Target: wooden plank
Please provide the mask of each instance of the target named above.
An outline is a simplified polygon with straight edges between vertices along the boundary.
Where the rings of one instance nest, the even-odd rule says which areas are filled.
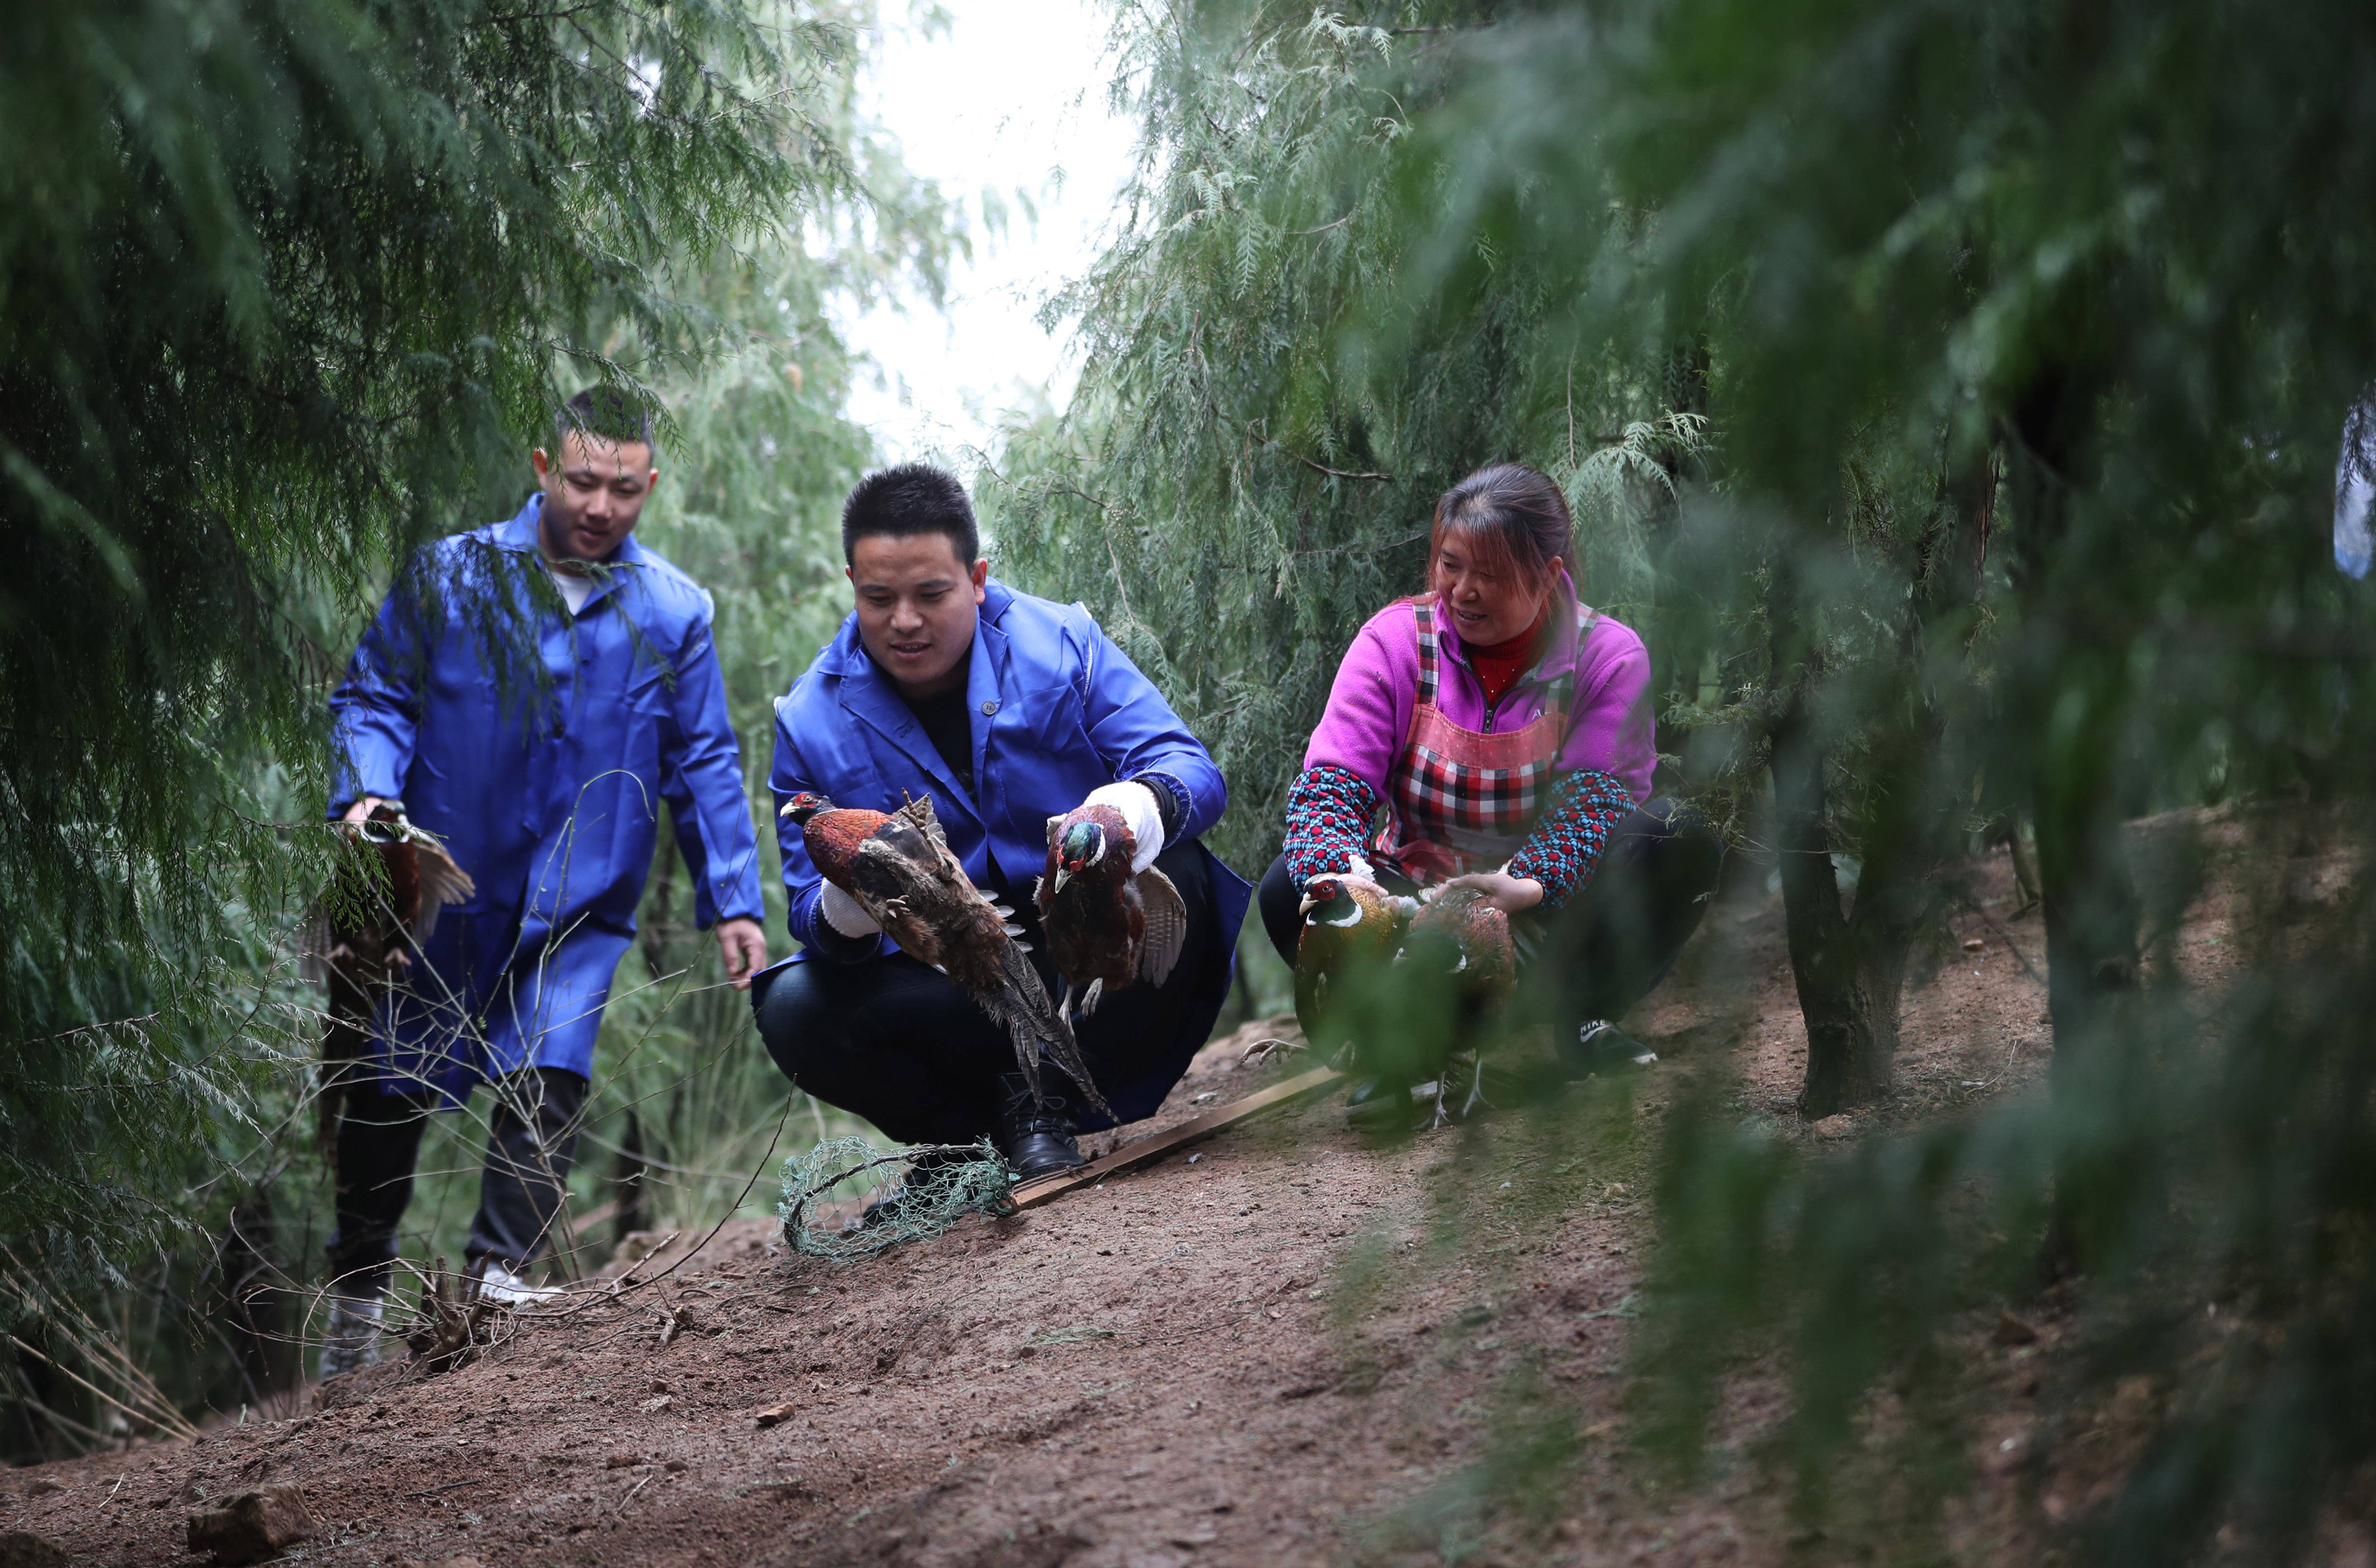
[[[1015,1206],[1017,1210],[1038,1206],[1075,1190],[1123,1172],[1198,1142],[1267,1110],[1322,1093],[1343,1082],[1347,1075],[1332,1068],[1319,1066],[1105,1156],[1080,1168],[1039,1178],[1014,1190]]]

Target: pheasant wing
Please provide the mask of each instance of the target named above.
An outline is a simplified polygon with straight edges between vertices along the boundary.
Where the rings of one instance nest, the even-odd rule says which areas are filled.
[[[898,827],[885,837],[921,864],[936,868],[933,873],[946,885],[979,900],[997,914],[1008,937],[1020,935],[1022,928],[1013,923],[1014,910],[976,886],[949,846],[944,830],[938,821],[929,795],[912,798],[888,819]]]
[[[916,833],[895,834],[879,829],[861,844],[849,868],[849,891],[900,947],[921,961],[938,968],[945,964],[944,946],[957,933],[947,929],[950,899],[934,861],[920,862],[911,852]]]
[[[1324,1044],[1322,1024],[1327,1009],[1328,975],[1317,962],[1306,963],[1300,959],[1293,977],[1294,1010],[1299,1027],[1306,1040],[1316,1047]]]
[[[419,841],[420,912],[412,936],[416,942],[425,942],[434,931],[442,908],[465,901],[475,893],[475,883],[436,839],[424,834]]]
[[[939,856],[962,873],[962,866],[949,848],[944,830],[939,823],[930,794],[909,799],[893,816],[913,825],[934,849]]]
[[[1134,880],[1145,911],[1145,931],[1138,955],[1137,972],[1140,978],[1158,987],[1166,983],[1183,948],[1188,931],[1188,913],[1182,895],[1165,873],[1151,864]]]

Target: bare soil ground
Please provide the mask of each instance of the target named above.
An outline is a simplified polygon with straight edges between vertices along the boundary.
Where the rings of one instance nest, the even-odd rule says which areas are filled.
[[[1775,897],[1717,907],[1676,976],[1630,1022],[1664,1059],[1641,1075],[1379,1148],[1348,1131],[1336,1099],[1304,1105],[1055,1204],[840,1267],[783,1253],[766,1224],[736,1221],[688,1259],[686,1237],[631,1269],[644,1284],[529,1322],[475,1362],[434,1377],[387,1365],[323,1390],[305,1415],[27,1471],[0,1480],[0,1530],[36,1530],[85,1563],[184,1562],[184,1521],[197,1503],[265,1482],[299,1481],[326,1529],[291,1558],[338,1563],[894,1563],[969,1568],[1152,1568],[1190,1563],[1808,1562],[1828,1555],[1788,1523],[1781,1483],[1753,1455],[1783,1401],[1779,1380],[1745,1376],[1720,1417],[1712,1467],[1692,1490],[1662,1481],[1630,1444],[1628,1338],[1650,1237],[1645,1187],[1664,1108],[1686,1075],[1717,1075],[1744,1111],[1817,1145],[1860,1130],[1846,1118],[1807,1128],[1789,1112],[1804,1051]],[[2003,855],[1977,861],[1954,941],[1909,991],[1897,1094],[1862,1123],[1935,1116],[2035,1084],[2049,1056],[2038,920],[2021,917]],[[1964,1561],[2031,1562],[2037,1526],[2084,1500],[2052,1472],[2014,1468],[2038,1377],[2063,1328],[2047,1310],[2025,1345],[1977,1324],[1965,1348],[1996,1393],[1970,1457],[1985,1479],[1952,1554]],[[1236,1065],[1254,1028],[1206,1050],[1158,1122],[1180,1120],[1304,1064]],[[1523,1470],[1547,1424],[1566,1431],[1582,1452],[1498,1502],[1477,1478]],[[2215,971],[2234,910],[2215,898],[2182,931],[2180,958]],[[664,1316],[691,1305],[683,1331],[662,1345]]]

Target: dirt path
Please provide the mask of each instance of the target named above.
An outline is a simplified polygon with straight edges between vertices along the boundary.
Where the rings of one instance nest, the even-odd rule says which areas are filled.
[[[418,1381],[385,1368],[319,1414],[9,1475],[0,1489],[0,1530],[34,1529],[90,1563],[177,1562],[192,1503],[264,1482],[299,1481],[327,1530],[297,1557],[342,1563],[831,1563],[1095,1568],[1199,1562],[1780,1561],[1785,1533],[1750,1470],[1687,1502],[1647,1489],[1623,1444],[1625,1344],[1645,1243],[1642,1195],[1664,1099],[1679,1074],[1731,1062],[1742,1110],[1788,1128],[1801,1043],[1771,897],[1717,909],[1676,979],[1632,1022],[1667,1060],[1634,1082],[1583,1084],[1558,1102],[1372,1149],[1347,1130],[1335,1099],[1301,1107],[1056,1204],[842,1268],[780,1253],[764,1224],[737,1224],[667,1281],[527,1330],[465,1369]],[[2022,967],[2043,963],[2036,919],[2016,921],[2002,858],[1976,867],[1975,891],[1996,918],[1910,997],[1896,1119],[2021,1087],[2043,1066],[2042,992]],[[1582,1441],[1582,1469],[1554,1486],[1519,1487],[1533,1508],[1488,1503],[1479,1474],[1525,1475],[1548,1411]],[[1207,1049],[1162,1116],[1184,1119],[1203,1094],[1233,1098],[1301,1064],[1239,1070],[1229,1042]],[[660,1347],[660,1311],[692,1303],[694,1327]],[[1735,1447],[1771,1409],[1733,1413]],[[754,1413],[789,1402],[791,1415],[763,1430]]]

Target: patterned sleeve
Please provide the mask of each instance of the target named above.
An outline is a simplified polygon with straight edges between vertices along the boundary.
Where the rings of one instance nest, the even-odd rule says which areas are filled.
[[[1318,764],[1305,769],[1290,788],[1286,820],[1284,850],[1292,882],[1300,889],[1313,876],[1350,871],[1356,859],[1364,857],[1371,823],[1382,802],[1369,785],[1347,768],[1328,764]]]
[[[1510,875],[1538,880],[1544,890],[1542,908],[1559,909],[1589,885],[1610,835],[1635,805],[1626,783],[1611,773],[1588,768],[1566,775],[1556,785],[1551,802],[1508,865]]]

